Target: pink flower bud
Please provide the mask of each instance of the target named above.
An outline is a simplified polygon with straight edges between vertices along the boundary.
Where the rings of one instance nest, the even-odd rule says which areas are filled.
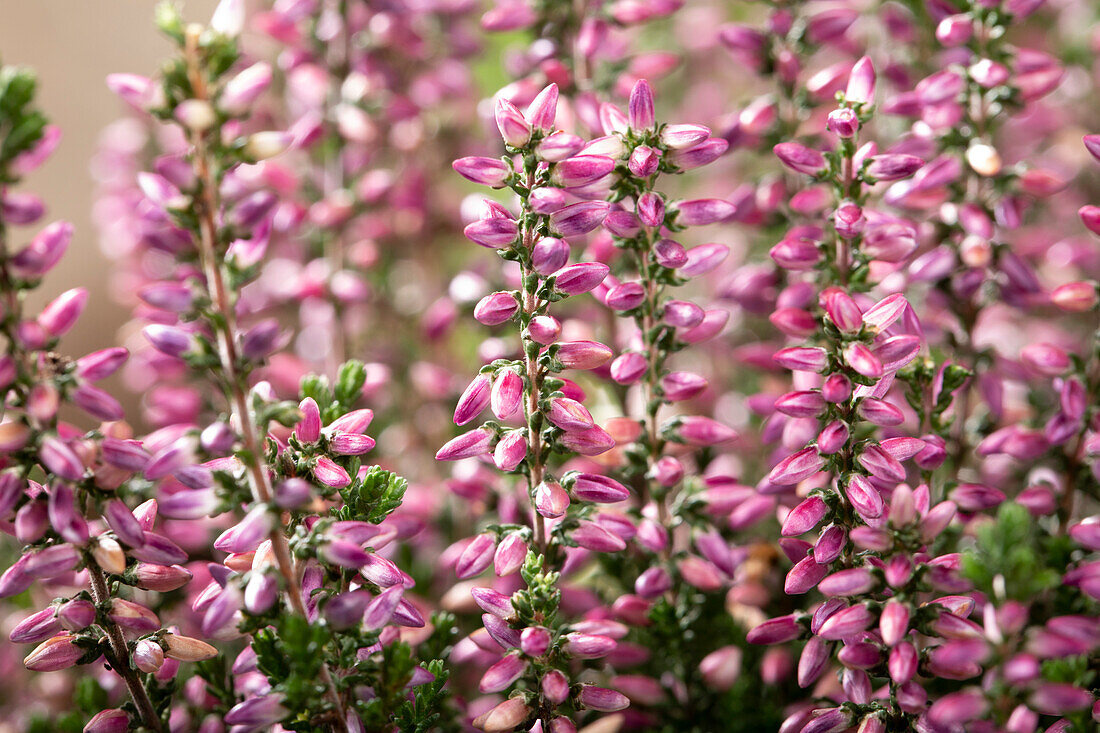
[[[436,460],[443,460],[447,461],[479,456],[488,453],[490,449],[490,444],[493,434],[489,429],[479,428],[463,434],[453,439],[443,446],[436,454]]]
[[[577,295],[591,290],[603,282],[609,271],[609,267],[603,263],[593,262],[586,262],[566,266],[554,273],[554,288],[565,295]]]
[[[464,425],[472,421],[489,404],[491,379],[488,374],[482,373],[477,376],[467,387],[460,398],[455,408],[454,421],[456,425]]]
[[[509,575],[517,571],[522,566],[527,554],[527,545],[518,534],[510,534],[501,541],[496,549],[493,560],[495,574],[502,577]]]
[[[820,392],[809,390],[794,392],[789,392],[779,397],[775,403],[776,411],[789,416],[799,418],[814,417],[824,411],[826,404]]]
[[[783,164],[795,171],[813,176],[817,176],[826,170],[826,164],[824,156],[818,151],[795,142],[787,142],[776,145],[773,150]]]
[[[589,201],[568,205],[550,215],[550,228],[556,235],[566,237],[577,236],[591,231],[600,225],[606,217],[610,208],[608,203],[600,201]]]
[[[538,513],[544,517],[555,518],[563,516],[570,503],[569,496],[559,483],[551,481],[544,481],[537,486],[535,490],[534,504]]]
[[[828,618],[818,631],[818,635],[825,639],[840,640],[851,637],[868,628],[875,620],[874,615],[864,604],[858,604],[837,612]]]
[[[624,540],[596,523],[591,521],[582,520],[577,529],[572,532],[571,537],[579,546],[597,552],[616,552],[625,549],[626,545]]]
[[[499,374],[493,384],[490,396],[490,403],[492,411],[498,418],[505,419],[514,414],[519,408],[523,391],[523,382],[520,376],[508,368]]]
[[[519,232],[516,222],[510,218],[500,217],[492,218],[480,219],[466,226],[464,230],[464,235],[473,242],[482,246],[494,249],[509,247],[517,240]]]
[[[582,684],[577,703],[582,707],[603,712],[613,712],[624,709],[629,706],[629,699],[620,693],[613,690],[586,684]]]
[[[612,350],[597,341],[579,341],[563,342],[557,345],[556,358],[566,369],[588,370],[597,368],[608,362],[612,356]]]
[[[631,93],[629,103],[629,121],[631,129],[636,131],[649,130],[655,128],[655,119],[653,94],[649,84],[645,79],[640,79],[635,84]]]
[[[496,124],[505,143],[511,147],[521,148],[527,145],[531,138],[532,131],[531,126],[520,111],[510,102],[502,97],[498,97],[496,102],[495,115]]]
[[[164,651],[158,643],[147,639],[143,639],[136,642],[133,654],[133,658],[134,666],[140,671],[151,674],[156,672],[163,666],[165,658]]]
[[[558,85],[552,83],[539,92],[529,106],[526,112],[526,116],[533,128],[548,133],[553,131],[554,127],[559,95]]]
[[[802,501],[799,505],[789,512],[783,524],[781,531],[782,536],[789,537],[801,535],[813,528],[823,519],[828,510],[826,505],[820,496],[814,495]]]
[[[526,436],[521,431],[512,431],[507,433],[500,439],[494,451],[494,462],[498,469],[505,471],[512,471],[526,458],[527,444]]]
[[[485,570],[493,561],[496,549],[495,537],[489,534],[480,534],[475,537],[466,547],[457,560],[455,568],[456,576],[461,580],[476,576]]]
[[[577,474],[571,488],[573,495],[580,500],[598,503],[613,503],[626,500],[630,494],[628,489],[617,481],[597,474],[587,473]]]
[[[676,206],[677,215],[676,222],[681,225],[688,226],[706,225],[727,220],[736,213],[736,207],[729,202],[721,199],[695,199],[697,200],[680,201]]]
[[[511,167],[499,159],[475,156],[456,159],[452,164],[453,169],[469,181],[496,188],[502,188],[511,174]]]
[[[827,129],[831,131],[840,138],[849,139],[855,136],[860,127],[858,117],[851,109],[845,108],[841,108],[833,111],[829,114],[827,121]]]
[[[23,661],[24,665],[28,670],[44,672],[57,671],[71,667],[84,656],[84,650],[73,643],[73,637],[67,634],[60,634],[43,642],[30,653]]]
[[[646,298],[646,291],[641,283],[632,281],[618,284],[611,288],[607,293],[604,299],[605,305],[613,310],[624,312],[633,310],[642,304]]]
[[[551,316],[535,316],[531,321],[528,327],[528,332],[531,339],[537,343],[544,345],[548,345],[554,343],[561,336],[561,324],[557,319]]]
[[[865,56],[857,61],[850,72],[844,100],[853,104],[873,104],[875,95],[876,75],[873,65],[869,57]]]
[[[818,591],[827,596],[858,596],[870,593],[878,584],[869,570],[865,568],[852,568],[836,572],[822,579],[818,584]]]
[[[541,689],[544,696],[553,704],[560,704],[569,697],[569,684],[563,673],[553,668],[543,676],[541,683]]]
[[[568,261],[569,247],[563,240],[553,237],[543,237],[533,247],[531,257],[533,270],[544,276],[555,272],[564,267]]]
[[[825,459],[819,455],[816,449],[812,447],[807,447],[785,458],[771,470],[766,480],[775,485],[783,486],[796,484],[821,470],[825,464]]]
[[[506,689],[522,675],[526,669],[527,664],[519,655],[511,654],[504,657],[488,669],[481,678],[479,689],[482,693],[498,692]]]

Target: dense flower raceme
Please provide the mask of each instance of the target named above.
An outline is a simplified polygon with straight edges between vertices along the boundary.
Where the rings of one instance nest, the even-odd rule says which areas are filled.
[[[66,247],[72,229],[59,222],[23,237],[19,227],[43,220],[44,203],[14,185],[57,145],[57,133],[26,105],[26,75],[6,71],[0,81],[4,362],[0,492],[3,527],[22,548],[1,578],[10,640],[0,661],[14,688],[0,718],[28,731],[542,731],[1085,731],[1096,727],[1100,583],[1097,301],[1100,147],[1093,130],[1088,3],[1003,2],[691,4],[672,0],[330,2],[326,0],[223,1],[206,29],[164,5],[156,18],[179,52],[155,80],[122,73],[107,81],[131,112],[107,130],[95,166],[102,243],[117,264],[113,291],[135,314],[122,345],[69,361],[57,338],[85,326],[81,289],[46,304],[32,293]],[[129,427],[102,382],[118,369],[151,433]]]
[[[417,533],[416,524],[387,524],[386,518],[400,503],[405,483],[388,472],[362,466],[360,457],[375,446],[365,433],[372,420],[371,410],[355,409],[367,378],[364,366],[352,361],[341,367],[331,388],[325,378],[305,378],[300,405],[279,400],[269,382],[250,380],[250,374],[286,344],[279,323],[265,318],[243,325],[237,289],[254,278],[275,202],[273,193],[255,185],[248,166],[282,152],[285,140],[268,145],[269,133],[257,132],[237,140],[224,137],[241,110],[225,101],[234,81],[235,37],[227,26],[184,26],[170,9],[161,18],[162,29],[179,45],[180,55],[163,77],[163,98],[148,106],[152,115],[178,126],[187,143],[184,154],[159,157],[155,173],[138,174],[163,220],[184,244],[166,281],[147,285],[144,336],[165,359],[190,368],[198,376],[208,376],[224,397],[204,424],[184,423],[166,428],[175,438],[150,459],[160,475],[173,475],[185,486],[163,500],[164,509],[181,520],[238,513],[212,544],[221,562],[209,565],[209,583],[194,596],[192,606],[204,636],[223,640],[249,634],[251,645],[237,656],[235,685],[215,675],[204,675],[205,685],[228,709],[179,711],[211,725],[219,719],[255,731],[286,719],[327,724],[339,730],[364,730],[392,717],[405,702],[405,686],[432,683],[435,675],[414,663],[397,629],[425,627],[422,612],[404,595],[414,582],[389,559],[389,545]]]
[[[111,718],[124,729],[133,721],[151,731],[165,730],[161,690],[171,683],[180,663],[212,658],[215,648],[164,626],[153,608],[156,599],[141,591],[168,592],[187,584],[192,574],[182,566],[188,555],[157,527],[157,499],[142,500],[153,486],[148,449],[158,440],[135,441],[119,402],[95,384],[112,375],[127,359],[126,349],[108,348],[73,360],[56,352],[60,338],[74,327],[87,301],[87,291],[78,288],[57,296],[35,315],[24,310],[24,301],[65,253],[74,232],[70,223],[58,221],[45,226],[29,242],[15,250],[8,249],[18,226],[34,225],[45,212],[39,198],[7,188],[0,220],[0,288],[3,298],[4,355],[1,360],[5,413],[0,428],[4,440],[0,453],[0,508],[4,530],[24,545],[21,555],[0,577],[0,597],[8,598],[34,588],[33,603],[45,605],[21,619],[8,634],[13,643],[35,645],[22,662],[30,671],[47,672],[103,661],[130,691],[124,709],[104,710],[96,718]],[[0,179],[12,185],[47,159],[58,143],[59,134],[32,105],[36,82],[32,73],[13,67],[0,68],[0,128],[19,131],[6,136],[0,158]],[[95,426],[82,428],[58,417],[63,403],[81,408],[80,421]],[[141,646],[158,659],[158,675],[144,679],[138,672],[151,672],[136,650]]]

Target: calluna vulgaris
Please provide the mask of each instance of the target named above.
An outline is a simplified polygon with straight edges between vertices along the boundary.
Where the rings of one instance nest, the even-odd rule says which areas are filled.
[[[1100,721],[1100,140],[1096,113],[1100,9],[1085,0],[952,0],[737,3],[701,0],[222,0],[208,23],[191,23],[169,2],[154,14],[173,51],[155,75],[113,74],[106,81],[126,111],[104,131],[93,164],[100,246],[112,260],[112,293],[133,315],[118,337],[75,359],[64,348],[90,296],[82,286],[57,294],[53,269],[72,244],[87,248],[90,234],[46,217],[46,203],[21,185],[62,141],[35,102],[36,78],[27,68],[0,67],[0,529],[15,539],[4,543],[1,731],[249,733],[253,731],[614,733],[618,731],[947,732],[1097,731]]]

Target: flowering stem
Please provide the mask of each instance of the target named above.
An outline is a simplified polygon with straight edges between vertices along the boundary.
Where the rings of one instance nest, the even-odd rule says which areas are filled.
[[[244,376],[239,367],[239,359],[234,338],[237,331],[235,311],[226,286],[217,249],[215,214],[217,207],[215,182],[203,132],[192,129],[190,136],[194,151],[194,167],[201,191],[194,205],[200,231],[199,244],[200,256],[213,308],[219,319],[214,325],[227,396],[240,434],[242,449],[239,456],[245,465],[253,498],[256,503],[270,504],[274,493],[264,460],[256,423],[247,402]],[[301,596],[300,585],[281,522],[269,534],[277,567],[287,583],[287,597],[294,611],[308,620],[308,614]],[[196,99],[206,101],[207,91],[199,66],[196,33],[187,33],[185,50],[190,78]],[[327,664],[323,662],[319,672],[338,717],[340,729],[347,730],[343,703]]]
[[[117,624],[109,621],[99,621],[110,643],[111,653],[106,655],[110,665],[124,681],[128,689],[144,725],[158,733],[163,730],[162,723],[154,708],[145,688],[130,663],[130,657],[125,638]],[[93,600],[99,609],[109,602],[110,594],[103,573],[92,559],[87,564],[90,581],[90,588]]]
[[[528,487],[532,503],[533,528],[535,545],[542,551],[546,551],[547,543],[545,519],[534,507],[535,491],[543,479],[544,468],[542,454],[541,434],[543,418],[539,403],[544,375],[538,364],[539,344],[529,337],[527,329],[532,318],[538,313],[539,305],[536,291],[539,280],[538,275],[531,266],[530,254],[534,244],[534,225],[527,223],[524,228],[522,244],[524,253],[521,260],[522,294],[521,338],[524,355],[525,372],[528,384],[527,403],[525,407],[528,430],[529,460],[527,465],[529,470]],[[527,191],[534,187],[534,172],[528,165]]]

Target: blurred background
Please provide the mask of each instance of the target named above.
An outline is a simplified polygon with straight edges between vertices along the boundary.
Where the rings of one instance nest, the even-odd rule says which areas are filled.
[[[78,355],[103,346],[129,315],[108,293],[110,263],[100,252],[97,233],[92,225],[93,182],[90,165],[102,128],[118,117],[124,106],[103,82],[109,73],[126,72],[151,75],[170,49],[167,40],[153,28],[154,1],[148,0],[96,0],[87,3],[68,0],[0,0],[0,61],[33,67],[39,76],[38,106],[63,132],[62,143],[50,161],[26,178],[25,190],[38,192],[47,202],[49,219],[70,220],[77,228],[70,250],[34,295],[43,302],[78,284],[90,289],[90,298],[86,314],[65,340],[66,353]],[[189,19],[208,19],[218,0],[187,0],[183,11]],[[29,238],[39,229],[32,226],[18,232]]]

